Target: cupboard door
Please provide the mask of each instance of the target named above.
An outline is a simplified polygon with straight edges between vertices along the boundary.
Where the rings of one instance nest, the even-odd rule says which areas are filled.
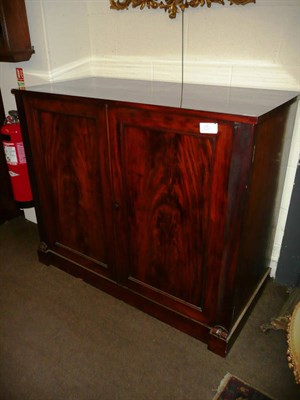
[[[26,96],[24,101],[34,173],[37,188],[35,197],[37,209],[37,215],[42,239],[45,243],[48,251],[54,252],[73,261],[86,268],[100,273],[105,276],[112,276],[112,252],[111,203],[109,176],[107,140],[104,105],[98,102],[70,99],[65,98],[61,100],[48,96],[42,98]]]
[[[232,125],[218,124],[218,132],[214,134],[199,133],[199,122],[207,122],[194,114],[177,111],[173,113],[146,109],[136,109],[110,106],[109,120],[113,151],[112,164],[115,202],[119,205],[116,214],[117,222],[119,279],[122,284],[146,297],[197,320],[209,322],[214,318],[217,306],[218,281],[222,262],[228,198],[227,194],[233,133]]]

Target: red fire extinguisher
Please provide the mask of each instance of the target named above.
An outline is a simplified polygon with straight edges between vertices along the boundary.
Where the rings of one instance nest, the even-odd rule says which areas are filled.
[[[12,186],[14,198],[17,201],[20,208],[27,208],[33,206],[32,195],[29,179],[26,158],[22,138],[19,120],[18,116],[18,112],[13,110],[14,111],[9,111],[9,115],[6,119],[1,129],[1,138],[3,145],[7,164]]]

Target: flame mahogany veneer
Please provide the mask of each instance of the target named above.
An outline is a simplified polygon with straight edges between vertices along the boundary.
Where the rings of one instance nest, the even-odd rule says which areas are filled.
[[[207,343],[209,349],[225,357],[269,273],[268,263],[295,117],[298,93],[289,92],[193,85],[185,85],[181,100],[181,85],[175,83],[135,81],[116,79],[88,78],[33,87],[25,91],[13,90],[19,111],[33,189],[41,243],[38,251],[40,262],[57,266],[124,301]],[[199,129],[200,123],[210,123],[206,127]]]

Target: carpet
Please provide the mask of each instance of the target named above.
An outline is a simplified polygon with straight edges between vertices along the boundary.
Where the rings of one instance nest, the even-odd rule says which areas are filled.
[[[218,391],[216,395],[213,400],[276,400],[267,395],[262,393],[234,376],[228,373],[224,377],[219,386]]]

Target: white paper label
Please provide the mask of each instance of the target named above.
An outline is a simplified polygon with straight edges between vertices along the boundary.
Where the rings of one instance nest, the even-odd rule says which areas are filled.
[[[17,165],[18,162],[17,157],[16,149],[14,145],[12,145],[4,143],[4,148],[5,156],[7,163],[7,164],[12,165]]]
[[[200,133],[205,134],[217,134],[218,132],[218,123],[199,123]]]

